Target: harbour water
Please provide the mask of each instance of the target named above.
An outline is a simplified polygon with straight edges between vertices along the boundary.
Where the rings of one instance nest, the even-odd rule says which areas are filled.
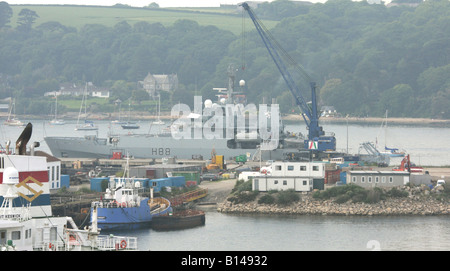
[[[262,216],[250,215],[242,216],[218,213],[209,210],[206,214],[206,225],[196,228],[178,231],[159,232],[149,229],[125,232],[119,234],[138,237],[138,246],[140,250],[165,251],[191,251],[254,250],[273,251],[292,250],[296,251],[313,250],[450,250],[450,216],[407,216],[363,217],[333,216]],[[384,148],[385,138],[387,147],[395,147],[406,150],[411,156],[411,161],[423,166],[450,166],[450,127],[398,126],[390,125],[386,138],[379,126],[352,124],[348,125],[326,124],[323,130],[335,132],[337,139],[337,149],[342,150],[348,149],[350,153],[358,153],[359,144],[366,141],[378,142],[379,148]],[[37,141],[41,143],[40,150],[49,151],[43,140],[46,135],[59,136],[70,136],[90,134],[96,134],[96,132],[80,132],[74,131],[76,123],[68,121],[65,126],[50,126],[47,121],[35,120],[33,124],[33,133],[30,142]],[[0,125],[0,142],[4,148],[6,140],[16,141],[23,128]],[[98,136],[106,136],[110,126],[109,121],[95,121],[99,126]],[[306,133],[304,124],[290,123],[286,125],[289,131]],[[145,122],[141,122],[140,133],[154,132],[156,128]],[[391,159],[391,165],[399,164],[402,158]]]
[[[323,250],[332,251],[369,251],[374,250],[391,251],[450,250],[450,217],[444,216],[406,216],[402,217],[394,216],[373,217],[365,216],[298,216],[236,215],[224,214],[213,211],[207,211],[205,225],[195,228],[177,231],[156,231],[149,229],[144,229],[131,232],[119,233],[138,237],[138,250],[165,251],[319,251]]]

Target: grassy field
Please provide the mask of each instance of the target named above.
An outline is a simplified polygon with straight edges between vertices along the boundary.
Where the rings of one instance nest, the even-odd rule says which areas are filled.
[[[196,9],[192,8],[149,9],[139,8],[129,8],[90,6],[56,5],[11,5],[13,12],[13,17],[10,24],[15,28],[19,11],[25,8],[35,11],[39,16],[35,25],[50,21],[57,21],[64,25],[79,28],[86,24],[100,24],[108,26],[112,26],[122,21],[126,21],[132,25],[137,22],[144,21],[151,23],[159,22],[165,26],[169,26],[179,19],[187,19],[196,21],[201,25],[212,25],[222,29],[228,30],[236,35],[240,35],[242,31],[242,17],[240,12],[233,9],[215,8],[200,8]],[[254,29],[249,17],[246,14],[245,18],[247,27],[247,31]],[[278,22],[265,20],[264,23],[268,28],[272,28]]]

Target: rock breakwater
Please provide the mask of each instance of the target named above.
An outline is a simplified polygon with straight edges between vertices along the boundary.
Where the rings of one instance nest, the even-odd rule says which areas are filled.
[[[414,198],[395,198],[382,201],[373,204],[363,203],[336,203],[332,200],[316,200],[309,197],[301,197],[303,198],[299,201],[286,206],[274,204],[259,204],[255,201],[246,203],[233,204],[232,202],[226,201],[218,205],[217,211],[224,213],[270,214],[307,215],[336,215],[347,216],[351,215],[360,216],[371,216],[382,215],[386,216],[393,215],[450,215],[450,204],[446,202],[442,202],[432,198],[424,198],[420,199]]]

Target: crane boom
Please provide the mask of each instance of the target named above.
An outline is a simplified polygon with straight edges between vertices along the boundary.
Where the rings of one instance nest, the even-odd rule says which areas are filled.
[[[312,81],[308,74],[298,66],[281,46],[276,41],[261,21],[260,21],[246,2],[240,4],[248,13],[255,26],[257,31],[270,55],[275,63],[297,104],[303,113],[302,116],[307,126],[308,132],[308,140],[305,140],[305,148],[310,149],[314,149],[319,151],[332,150],[336,150],[336,140],[334,136],[326,136],[321,126],[319,126],[319,113],[317,109],[316,87],[316,83]],[[309,80],[309,84],[311,88],[311,107],[309,107],[302,95],[300,89],[293,79],[280,54],[289,61]]]

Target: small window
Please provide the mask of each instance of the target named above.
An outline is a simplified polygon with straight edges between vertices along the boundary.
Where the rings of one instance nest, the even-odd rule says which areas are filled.
[[[300,171],[306,171],[306,166],[300,166]]]
[[[274,184],[278,184],[278,180],[274,180]]]
[[[291,165],[287,167],[288,171],[293,171],[294,170],[294,166]]]
[[[386,181],[386,177],[384,176],[382,176],[382,183],[385,183]]]
[[[19,231],[12,231],[11,236],[12,240],[20,240],[21,237],[20,236],[21,232]]]
[[[389,178],[389,183],[393,183],[393,177],[391,175]]]
[[[283,180],[283,185],[287,185],[287,180]]]
[[[361,178],[361,183],[365,183],[365,177],[363,175]]]
[[[370,175],[368,178],[368,183],[372,183],[372,177]]]
[[[314,171],[319,171],[319,166],[313,166],[312,169]]]
[[[275,170],[279,171],[283,170],[282,169],[281,165],[277,165],[275,168]]]
[[[375,178],[375,183],[379,183],[379,177],[377,175]]]
[[[357,177],[355,176],[352,177],[352,182],[355,183],[357,182]]]
[[[305,179],[303,182],[303,186],[306,186],[307,185],[307,181]]]

